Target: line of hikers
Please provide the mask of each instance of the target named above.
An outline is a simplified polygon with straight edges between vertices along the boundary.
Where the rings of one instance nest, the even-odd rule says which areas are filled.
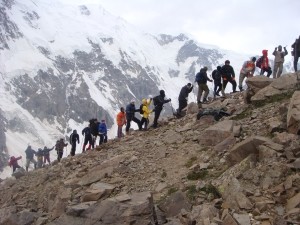
[[[171,101],[171,99],[165,99],[166,95],[164,90],[160,90],[159,95],[153,98],[151,97],[148,99],[144,98],[139,108],[136,108],[134,99],[132,99],[125,109],[121,107],[119,112],[116,117],[116,122],[118,127],[117,132],[117,137],[121,139],[124,135],[122,131],[125,124],[126,126],[125,130],[128,135],[132,121],[137,124],[139,130],[147,130],[149,123],[149,117],[151,113],[155,114],[152,128],[158,128],[158,120],[163,109],[163,105]],[[232,84],[233,93],[237,92],[236,90],[237,84],[235,80],[235,73],[233,68],[230,64],[230,60],[226,60],[224,66],[218,66],[212,73],[212,80],[207,75],[208,68],[205,66],[195,75],[195,82],[198,86],[197,102],[200,108],[202,103],[208,102],[209,89],[207,85],[207,81],[214,82],[214,98],[219,95],[220,91],[225,98],[225,90],[228,82]],[[37,152],[29,145],[25,151],[26,157],[26,172],[28,170],[30,163],[34,163],[34,168],[40,168],[46,165],[46,163],[50,164],[50,153],[54,148],[57,152],[57,160],[60,161],[63,156],[64,148],[68,145],[62,137],[52,148],[43,147],[44,149],[39,148]],[[83,129],[81,133],[84,137],[82,152],[95,148],[97,136],[99,136],[99,145],[107,142],[107,128],[104,118],[99,123],[96,118],[90,120],[88,126]],[[245,78],[253,77],[256,67],[260,68],[260,76],[267,72],[267,77],[271,77],[272,71],[269,63],[268,50],[263,50],[262,55],[257,61],[255,56],[244,62],[240,71],[238,88],[243,92],[243,82]],[[283,52],[281,44],[273,50],[274,59],[273,78],[279,78],[282,74],[284,58],[288,53],[285,46]],[[179,105],[174,115],[178,117],[183,116],[182,111],[188,104],[188,96],[194,87],[190,82],[181,88],[178,99]],[[71,146],[70,156],[74,156],[76,151],[76,145],[80,143],[79,134],[74,129],[69,138]],[[300,35],[293,44],[292,56],[294,56],[294,68],[297,72],[297,65],[300,54]],[[13,173],[18,168],[22,168],[18,165],[18,161],[23,157],[16,157],[12,156],[9,162],[9,166],[13,168]],[[141,114],[142,118],[140,121],[135,115],[136,111]],[[154,108],[150,110],[150,105],[153,101]],[[37,158],[37,162],[34,158],[34,154]],[[204,94],[202,99],[203,91]]]

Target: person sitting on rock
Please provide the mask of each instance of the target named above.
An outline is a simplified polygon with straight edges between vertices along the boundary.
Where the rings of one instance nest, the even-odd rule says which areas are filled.
[[[17,158],[13,156],[10,157],[9,166],[12,167],[13,171],[13,173],[15,172],[17,168],[21,168],[22,167],[18,165],[18,160],[22,159],[22,156],[17,157]]]
[[[107,142],[107,127],[104,119],[102,119],[100,125],[99,123],[98,132],[100,137],[99,144],[100,145]]]

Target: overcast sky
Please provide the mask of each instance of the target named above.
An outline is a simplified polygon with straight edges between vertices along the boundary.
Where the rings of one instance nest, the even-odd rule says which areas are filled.
[[[64,1],[81,2],[84,4],[90,2],[101,4],[104,8],[112,14],[123,18],[130,23],[149,33],[155,34],[162,33],[176,35],[183,33],[187,34],[191,36],[201,43],[216,45],[222,48],[236,51],[241,53],[260,54],[262,49],[267,49],[272,52],[274,47],[278,45],[286,46],[290,53],[291,45],[300,34],[300,0],[61,0]]]

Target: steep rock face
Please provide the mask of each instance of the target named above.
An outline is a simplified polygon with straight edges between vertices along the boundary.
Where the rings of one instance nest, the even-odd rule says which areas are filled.
[[[3,112],[0,108],[0,171],[2,171],[2,169],[5,165],[6,166],[8,158],[7,154],[6,139],[5,133],[6,129],[6,126],[7,122],[4,116],[3,117]]]
[[[15,23],[9,18],[8,13],[12,6],[15,2],[14,0],[2,0],[0,4],[0,22],[1,20],[0,27],[0,50],[7,49],[9,49],[8,41],[11,40],[17,39],[23,37],[23,34],[20,32],[18,27],[16,23]]]

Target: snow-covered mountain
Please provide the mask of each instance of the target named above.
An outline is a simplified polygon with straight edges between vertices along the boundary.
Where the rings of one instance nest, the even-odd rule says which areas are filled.
[[[202,66],[207,66],[210,71],[229,58],[238,75],[241,64],[251,56],[249,56],[198,43],[185,35],[172,36],[164,34],[157,36],[149,34],[137,29],[122,19],[111,15],[99,5],[85,5],[67,4],[57,0],[2,0],[0,4],[0,71],[1,75],[0,92],[0,171],[7,163],[9,155],[23,155],[29,142],[35,150],[45,145],[52,147],[58,138],[68,136],[74,128],[80,130],[88,124],[88,120],[95,117],[99,119],[105,118],[110,128],[109,138],[115,137],[114,120],[120,106],[125,106],[133,97],[138,107],[142,98],[157,95],[160,89],[164,89],[168,97],[172,98],[173,107],[177,108],[177,97],[182,86],[189,82],[193,82],[195,74]],[[166,108],[166,114],[171,112],[170,108]],[[8,167],[2,175],[7,176]],[[196,96],[190,95],[192,101]]]

